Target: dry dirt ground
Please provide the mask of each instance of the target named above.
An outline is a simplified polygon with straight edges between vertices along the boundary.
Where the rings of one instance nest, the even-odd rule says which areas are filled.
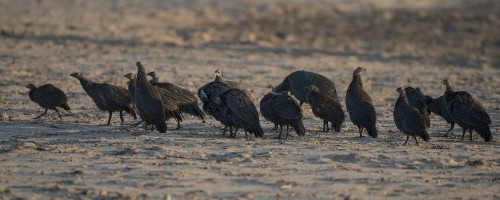
[[[500,1],[418,1],[334,0],[314,1],[256,0],[218,1],[212,0],[138,1],[62,1],[0,0],[0,199],[93,198],[101,199],[114,198],[146,199],[150,198],[221,199],[445,199],[500,199],[500,37]],[[214,69],[220,66],[227,80],[241,81],[252,94],[257,105],[262,96],[291,72],[304,69],[322,74],[335,82],[342,102],[353,71],[358,65],[369,70],[362,75],[366,91],[372,96],[378,117],[379,139],[359,138],[356,129],[347,117],[340,133],[321,133],[321,120],[314,117],[308,105],[303,105],[307,136],[279,140],[270,123],[261,118],[261,124],[265,131],[264,139],[246,139],[241,134],[235,139],[221,136],[221,124],[210,118],[204,123],[188,116],[181,130],[169,130],[166,135],[129,127],[135,121],[127,115],[125,125],[120,126],[118,116],[113,117],[113,126],[104,126],[108,113],[99,111],[70,73],[79,71],[92,80],[125,86],[126,80],[122,75],[136,70],[134,63],[139,60],[150,70],[156,70],[162,81],[170,81],[194,92],[205,83],[211,81]],[[400,86],[417,86],[434,98],[444,93],[444,86],[438,83],[445,78],[451,78],[457,90],[466,90],[484,104],[493,121],[491,127],[495,141],[486,144],[476,133],[474,141],[460,141],[461,128],[456,127],[452,137],[440,137],[450,126],[435,114],[431,116],[431,141],[415,147],[414,141],[403,147],[404,137],[393,124],[392,111],[397,95],[395,89]],[[31,119],[43,110],[28,99],[27,83],[42,84],[51,83],[65,91],[70,98],[71,112],[64,112],[64,121],[60,122],[53,111],[39,121]]]

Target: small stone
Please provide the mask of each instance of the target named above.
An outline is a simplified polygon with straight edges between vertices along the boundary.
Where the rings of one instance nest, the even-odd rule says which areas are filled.
[[[5,121],[9,120],[9,114],[6,112],[2,112],[1,116],[0,114],[0,119],[1,121]]]

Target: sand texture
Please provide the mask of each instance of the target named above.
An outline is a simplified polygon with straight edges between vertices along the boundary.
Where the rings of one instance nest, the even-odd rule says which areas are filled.
[[[219,199],[500,199],[500,2],[492,0],[478,1],[424,1],[328,0],[323,1],[247,0],[225,1],[206,0],[88,1],[84,0],[18,1],[0,0],[0,199]],[[195,93],[199,87],[213,80],[213,72],[218,66],[223,70],[225,79],[238,81],[245,85],[257,106],[261,98],[291,72],[304,69],[322,74],[334,81],[345,112],[344,97],[354,69],[360,65],[368,70],[361,75],[366,90],[371,96],[377,113],[379,138],[359,137],[357,127],[350,122],[348,115],[340,133],[322,133],[322,120],[314,117],[308,104],[303,105],[306,136],[300,137],[293,132],[288,140],[278,140],[272,124],[259,117],[266,137],[246,139],[240,132],[235,139],[222,136],[222,124],[209,117],[206,123],[187,115],[181,130],[172,130],[176,123],[171,119],[167,135],[131,127],[136,121],[129,115],[125,116],[126,125],[120,125],[117,112],[113,117],[111,126],[105,126],[109,114],[99,110],[70,73],[79,72],[91,80],[110,83],[126,87],[125,73],[136,73],[135,61],[142,61],[148,71],[155,70],[161,81],[170,81]],[[441,137],[450,127],[440,116],[431,115],[430,142],[422,142],[418,147],[411,139],[408,145],[402,146],[406,137],[394,125],[392,113],[397,96],[396,88],[403,86],[420,87],[425,93],[438,98],[446,89],[439,81],[449,77],[456,90],[466,90],[484,105],[492,120],[493,141],[487,144],[474,132],[474,141],[460,141],[462,129],[457,125],[451,137]],[[70,99],[71,112],[63,111],[64,120],[60,122],[54,111],[41,119],[33,120],[44,110],[28,99],[27,83],[38,85],[51,83],[66,92]]]

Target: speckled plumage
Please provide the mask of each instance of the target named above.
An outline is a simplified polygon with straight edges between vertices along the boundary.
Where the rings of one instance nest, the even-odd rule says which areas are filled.
[[[304,88],[308,91],[306,100],[310,104],[313,114],[323,120],[323,131],[327,133],[330,129],[327,122],[331,122],[333,124],[333,128],[336,132],[340,132],[340,129],[345,119],[345,116],[341,105],[337,98],[331,96],[326,93],[322,93],[317,86],[313,85],[309,85]]]
[[[421,90],[419,89],[421,88],[406,87],[404,90],[409,104],[417,108],[417,109],[422,115],[424,119],[426,126],[426,127],[430,127],[430,123],[429,112],[428,107],[425,101],[425,96]]]
[[[350,118],[354,125],[358,126],[360,137],[362,137],[363,128],[365,128],[370,136],[377,139],[378,135],[376,125],[377,118],[375,109],[372,103],[371,97],[363,90],[363,86],[361,78],[359,73],[365,70],[359,66],[353,73],[352,80],[347,90],[345,99],[347,112],[349,113]]]
[[[338,98],[336,88],[334,84],[331,80],[320,74],[303,70],[301,71],[296,71],[290,74],[277,86],[272,91],[278,93],[284,91],[290,91],[292,95],[296,97],[300,101],[300,105],[307,101],[307,95],[308,91],[305,88],[305,86],[314,85],[318,88],[320,93],[328,95],[332,97],[338,101]]]
[[[259,123],[259,116],[256,107],[249,96],[243,90],[236,88],[231,88],[221,92],[216,96],[215,103],[226,110],[227,114],[233,123],[232,123],[235,128],[243,128],[245,132],[253,133],[257,137],[263,137],[264,133]],[[236,135],[233,133],[233,137]]]
[[[109,112],[109,116],[107,125],[110,125],[111,121],[112,113],[118,111],[120,112],[121,125],[124,123],[123,112],[124,111],[130,114],[137,119],[135,106],[131,98],[129,97],[127,89],[121,87],[106,83],[97,83],[89,80],[84,77],[80,74],[76,73],[72,73],[71,75],[79,80],[82,86],[85,91],[92,99],[96,105],[100,110]]]
[[[288,91],[283,91],[285,92],[277,93],[271,92],[265,95],[262,99],[260,103],[260,110],[264,117],[268,120],[280,126],[281,128],[279,138],[281,138],[282,130],[283,126],[286,126],[286,138],[288,138],[289,132],[289,128],[291,125],[299,136],[304,136],[306,131],[302,120],[303,117],[302,110],[296,101],[290,96]]]
[[[137,80],[135,92],[135,102],[142,118],[148,124],[154,124],[160,133],[165,133],[167,130],[165,111],[160,93],[156,87],[151,85],[147,79],[144,67],[140,62],[137,62],[136,65],[138,69],[137,76]]]
[[[417,108],[409,104],[405,93],[400,86],[397,90],[399,94],[399,97],[396,102],[394,107],[393,116],[396,127],[407,136],[406,142],[403,144],[406,145],[408,141],[411,135],[415,140],[418,147],[418,141],[416,137],[417,135],[425,141],[428,141],[430,138],[428,133],[426,129],[426,126],[424,118]]]
[[[187,90],[176,85],[168,82],[159,82],[158,78],[154,71],[147,74],[153,78],[149,81],[153,85],[167,90],[170,95],[170,98],[178,103],[180,112],[189,114],[200,119],[204,120],[204,116],[203,111],[199,108],[198,104],[198,100],[196,96],[188,90]],[[178,121],[178,128],[180,128],[180,121]]]
[[[434,113],[439,116],[440,116],[444,119],[450,124],[450,128],[449,129],[444,136],[447,137],[450,132],[454,129],[455,123],[449,112],[444,96],[439,96],[438,98],[434,99],[430,96],[426,96],[426,104],[427,104],[430,111],[429,114]]]
[[[468,130],[470,134],[470,140],[473,141],[472,135],[472,131],[476,130],[483,139],[487,142],[493,141],[493,138],[490,129],[491,119],[486,110],[480,102],[475,99],[468,93],[464,91],[460,91],[456,92],[452,89],[451,85],[448,80],[443,80],[442,83],[446,86],[446,90],[444,94],[445,100],[450,114],[454,121],[463,128],[462,140],[464,139],[466,131]]]
[[[30,89],[29,93],[29,97],[32,101],[36,103],[45,109],[44,113],[34,118],[36,119],[40,118],[46,114],[48,109],[55,110],[61,120],[62,118],[57,108],[58,107],[62,108],[66,110],[70,110],[68,103],[68,97],[63,91],[56,87],[51,84],[47,84],[37,87],[32,84],[25,86]]]

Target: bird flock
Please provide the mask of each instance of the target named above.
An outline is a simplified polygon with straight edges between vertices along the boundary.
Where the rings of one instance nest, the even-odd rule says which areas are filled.
[[[214,80],[199,88],[196,95],[190,91],[168,82],[160,82],[155,72],[146,73],[145,66],[140,62],[136,62],[137,72],[123,75],[129,80],[126,88],[106,83],[97,83],[85,78],[81,73],[73,73],[69,75],[78,79],[83,89],[94,102],[98,109],[109,112],[107,126],[111,125],[112,112],[119,112],[122,126],[124,122],[123,111],[141,120],[131,126],[143,125],[145,130],[167,132],[167,120],[174,119],[177,123],[176,129],[180,129],[185,114],[198,118],[204,122],[207,114],[224,125],[223,136],[229,131],[229,137],[235,137],[239,129],[244,131],[246,139],[250,133],[257,137],[264,137],[264,132],[260,124],[259,114],[250,94],[244,86],[234,81],[225,81],[221,69],[214,71]],[[301,137],[307,133],[303,121],[302,105],[308,102],[314,115],[323,121],[323,132],[331,131],[340,132],[345,119],[344,111],[338,97],[335,85],[331,80],[320,74],[303,70],[293,72],[261,99],[259,109],[262,116],[274,124],[274,130],[279,132],[278,138],[281,140],[284,126],[286,131],[285,140],[289,135],[290,126]],[[425,141],[429,141],[430,137],[427,130],[430,126],[429,114],[434,113],[442,117],[451,125],[445,136],[449,134],[457,123],[463,130],[462,141],[469,130],[471,142],[474,130],[488,143],[493,139],[490,129],[491,119],[482,104],[465,91],[454,91],[449,80],[444,80],[441,82],[446,88],[443,95],[436,98],[426,95],[417,87],[396,88],[399,96],[394,105],[393,116],[396,127],[407,136],[405,143],[412,137],[419,146],[418,137]],[[353,71],[352,80],[347,90],[345,98],[346,109],[352,123],[358,127],[360,137],[363,137],[364,129],[371,138],[378,138],[377,123],[377,115],[370,96],[364,89],[360,74],[367,70],[359,66]],[[69,111],[68,98],[64,92],[51,84],[46,84],[39,87],[29,83],[29,98],[46,110],[34,119],[45,115],[49,109],[54,110],[62,121],[58,107]],[[198,99],[202,102],[200,109]]]

